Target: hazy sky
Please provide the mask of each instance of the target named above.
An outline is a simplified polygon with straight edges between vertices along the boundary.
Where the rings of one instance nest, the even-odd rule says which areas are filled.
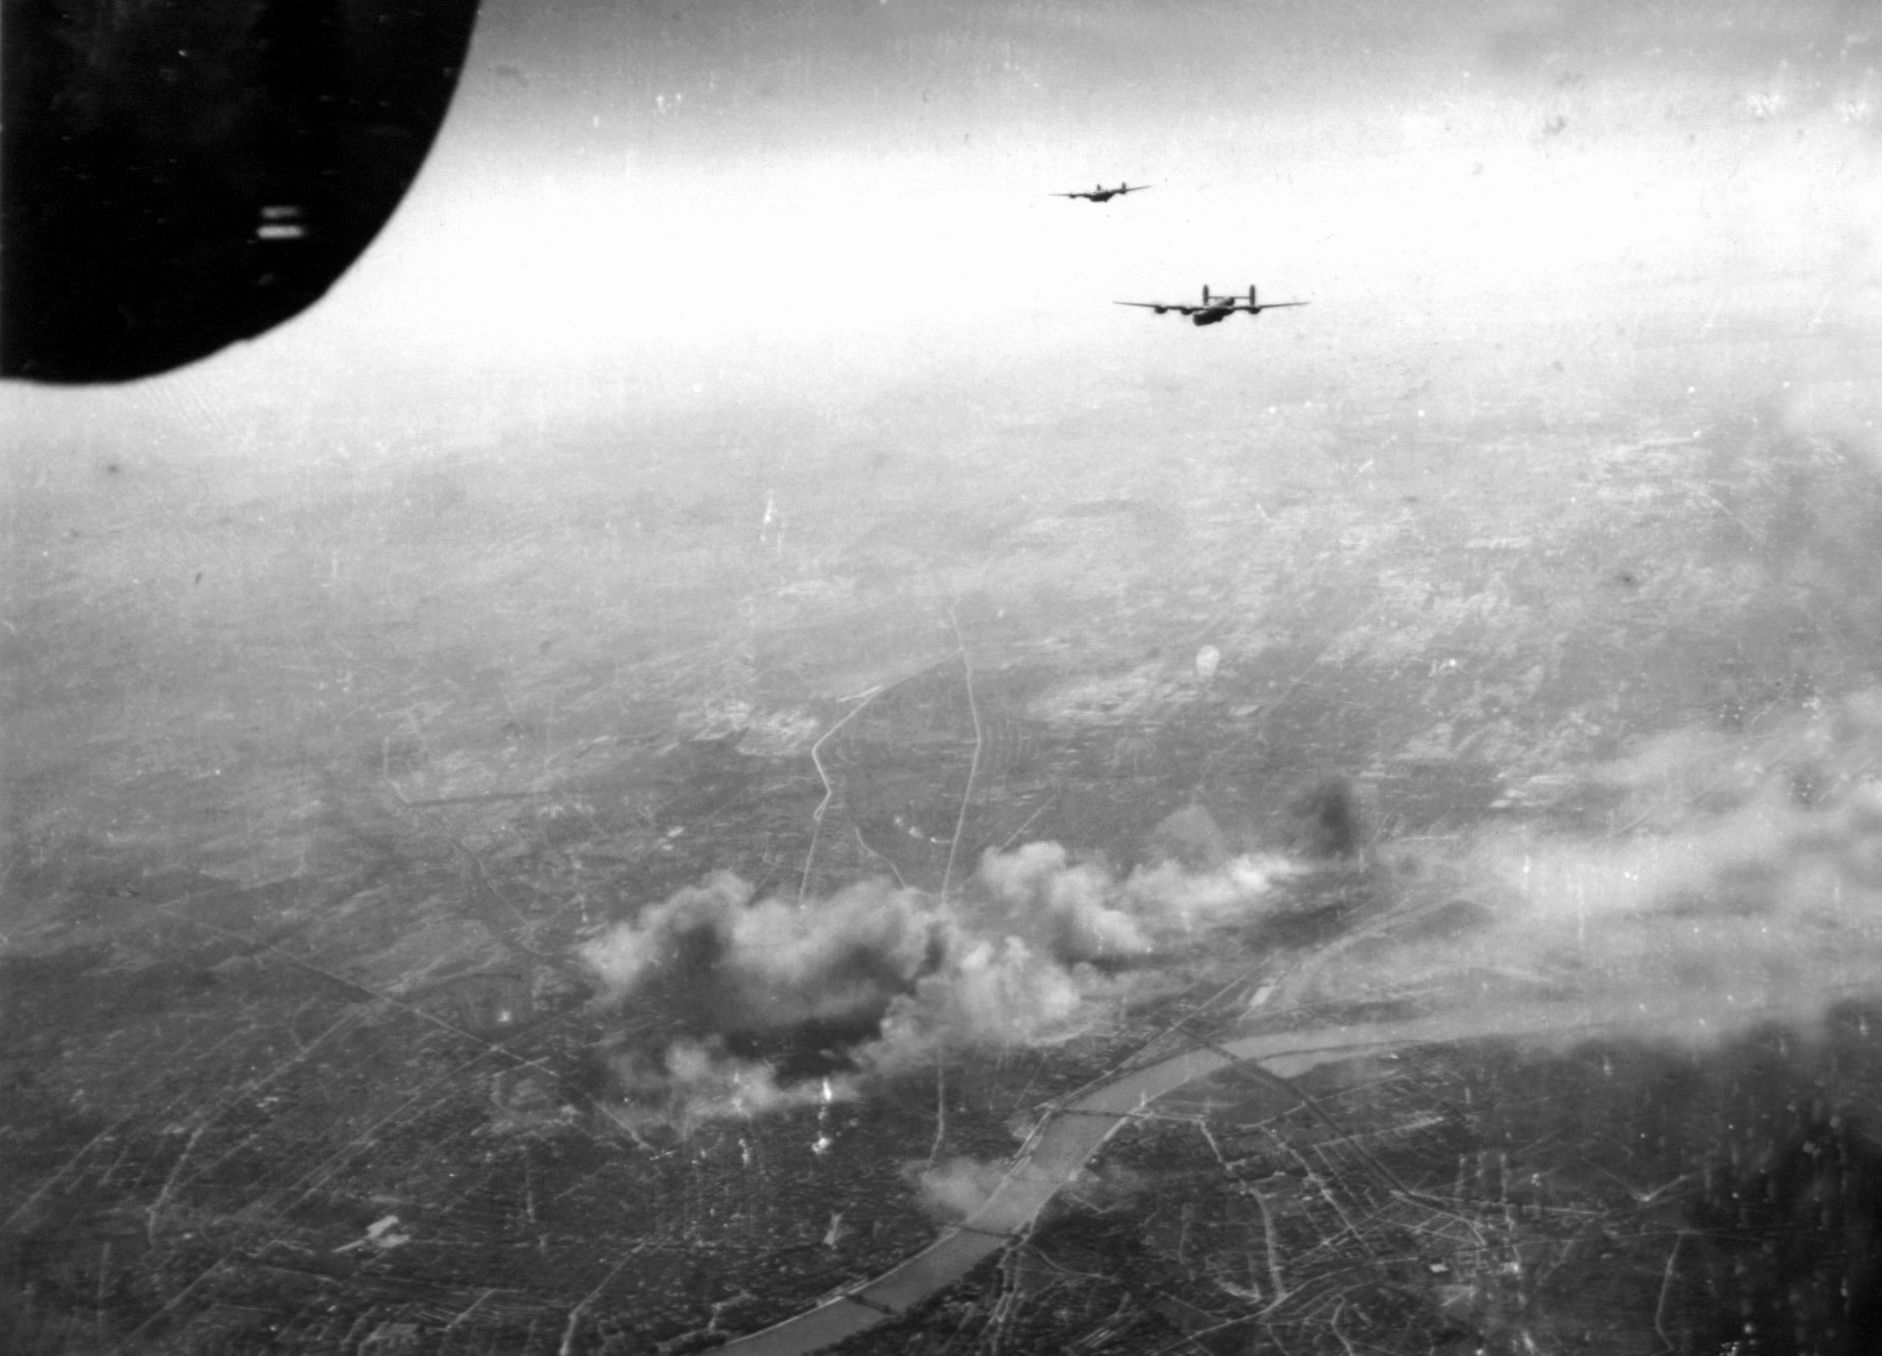
[[[1327,305],[1377,303],[1359,290],[1391,287],[1417,306],[1573,283],[1578,273],[1630,266],[1656,279],[1742,266],[1824,267],[1846,242],[1859,147],[1876,145],[1882,34],[1867,7],[1694,3],[1664,5],[1070,4],[761,3],[696,6],[603,3],[487,12],[434,174],[385,248],[410,296],[441,306],[464,344],[491,332],[542,349],[637,348],[645,344],[925,330],[935,345],[998,343],[1027,324],[1127,330],[1137,317],[1107,307],[1114,296],[1190,296],[1204,280],[1240,287],[1247,277]],[[1125,178],[1156,183],[1154,191],[1100,208],[1044,194]]]
[[[401,401],[464,399],[444,373],[540,373],[543,410],[594,401],[594,372],[615,372],[642,397],[865,398],[877,383],[966,366],[1034,374],[1043,400],[1053,382],[1180,362],[1211,372],[1283,349],[1291,360],[1360,365],[1419,335],[1460,335],[1510,316],[1560,316],[1566,326],[1685,310],[1705,324],[1721,307],[1795,313],[1802,324],[1873,313],[1882,205],[1882,28],[1868,3],[1386,3],[1381,0],[1202,3],[847,0],[724,0],[711,4],[496,0],[485,4],[461,86],[429,166],[383,236],[321,305],[283,330],[162,383],[286,397],[351,381],[362,399],[402,382]],[[1205,332],[1109,303],[1248,286],[1315,305]],[[1102,207],[1047,195],[1122,178],[1156,187]]]

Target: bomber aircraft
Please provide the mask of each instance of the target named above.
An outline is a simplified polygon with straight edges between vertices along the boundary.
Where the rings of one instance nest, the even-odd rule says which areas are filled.
[[[1212,294],[1206,282],[1201,289],[1201,303],[1119,301],[1115,304],[1151,309],[1159,315],[1175,311],[1189,318],[1196,327],[1215,324],[1238,312],[1254,316],[1267,309],[1308,305],[1305,301],[1258,302],[1256,287],[1252,283],[1245,297],[1234,293],[1223,295]]]
[[[1091,191],[1076,191],[1055,193],[1050,195],[1076,199],[1082,199],[1096,203],[1108,202],[1111,198],[1145,189],[1153,185],[1130,185],[1126,182],[1121,182],[1117,188],[1107,189],[1100,183]]]

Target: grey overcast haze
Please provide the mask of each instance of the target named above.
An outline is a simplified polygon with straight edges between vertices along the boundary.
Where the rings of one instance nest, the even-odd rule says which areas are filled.
[[[1881,1339],[1882,913],[1882,14],[1873,3],[911,0],[491,0],[431,157],[383,233],[323,299],[283,326],[176,372],[114,387],[2,387],[0,1107],[0,1316],[29,1351],[1029,1351],[1858,1356]],[[1207,325],[1114,302],[1197,302],[1203,288],[1308,304]],[[1150,187],[1100,204],[1054,195],[1129,182]]]

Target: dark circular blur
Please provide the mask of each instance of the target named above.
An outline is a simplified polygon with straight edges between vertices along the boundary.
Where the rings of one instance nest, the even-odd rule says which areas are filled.
[[[0,181],[0,301],[0,375],[67,383],[131,380],[175,368],[267,331],[317,301],[371,242],[411,185],[436,135],[456,85],[476,13],[476,0],[242,0],[220,5],[119,5],[100,0],[8,0],[5,10],[4,179]]]

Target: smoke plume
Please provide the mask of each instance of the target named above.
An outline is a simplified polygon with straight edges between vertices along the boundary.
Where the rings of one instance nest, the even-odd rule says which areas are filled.
[[[1327,940],[1282,981],[1291,1002],[1412,1002],[1455,1013],[1467,1033],[1473,1008],[1565,999],[1624,1023],[1630,1014],[1675,1001],[1719,1037],[1773,1016],[1812,1021],[1833,1001],[1882,990],[1882,694],[1869,692],[1747,733],[1684,729],[1642,742],[1626,758],[1582,770],[1559,805],[1525,825],[1484,827],[1439,846],[1379,843],[1377,856],[1426,868],[1365,876],[1377,896],[1350,936]],[[1206,867],[1168,860],[1123,874],[1046,841],[986,855],[960,893],[946,897],[865,879],[825,899],[761,898],[739,877],[721,872],[609,928],[581,949],[607,1001],[653,1012],[661,1037],[626,1049],[613,1059],[618,1084],[647,1115],[681,1124],[857,1095],[859,1086],[963,1051],[1056,1043],[1094,1026],[1116,1003],[1169,983],[1198,955],[1248,943],[1299,895],[1280,887],[1304,868],[1279,858],[1235,857]],[[1351,821],[1315,811],[1312,824],[1339,839]]]
[[[1708,1025],[1720,1034],[1774,1015],[1809,1022],[1833,1001],[1882,990],[1882,697],[1870,692],[1746,735],[1686,728],[1645,741],[1625,758],[1586,770],[1577,792],[1603,809],[1600,831],[1527,826],[1483,831],[1461,840],[1429,879],[1468,903],[1476,926],[1343,955],[1318,977],[1324,996],[1341,998],[1443,988],[1456,998],[1481,989],[1564,992],[1608,1006],[1618,1018],[1645,1002],[1678,1000],[1708,1013]]]
[[[929,1167],[910,1165],[919,1203],[938,1220],[952,1222],[967,1218],[983,1206],[1000,1184],[1007,1170],[1006,1164],[985,1162],[964,1156],[956,1156]]]
[[[672,1122],[754,1113],[822,1098],[826,1074],[847,1094],[858,1077],[895,1074],[959,1050],[1059,1042],[1088,1027],[1096,1011],[1093,1000],[1115,995],[1151,960],[1188,949],[1221,928],[1258,920],[1291,867],[1278,859],[1236,858],[1201,872],[1168,862],[1119,877],[1100,863],[1075,861],[1056,843],[1032,843],[1009,853],[989,852],[960,896],[945,898],[878,880],[860,881],[825,899],[758,898],[750,885],[731,873],[719,872],[593,937],[579,954],[600,981],[603,1004],[644,1002],[662,1015],[666,1037],[615,1055],[614,1074],[630,1102]]]

